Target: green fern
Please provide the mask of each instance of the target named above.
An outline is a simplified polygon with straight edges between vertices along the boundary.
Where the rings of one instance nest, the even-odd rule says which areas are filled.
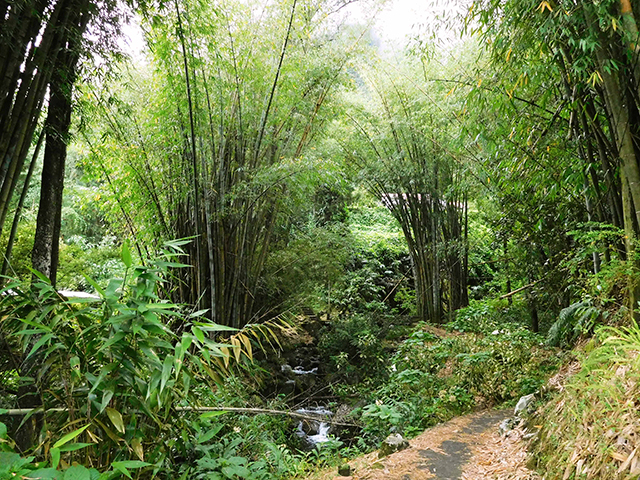
[[[562,348],[571,348],[577,339],[582,335],[591,332],[597,321],[602,316],[602,312],[596,307],[592,305],[590,300],[586,300],[571,305],[561,311],[556,321],[549,330],[546,341],[547,345]]]

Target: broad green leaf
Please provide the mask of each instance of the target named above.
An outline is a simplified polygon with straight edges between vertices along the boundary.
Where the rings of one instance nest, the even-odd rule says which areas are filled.
[[[109,403],[115,392],[111,389],[104,389],[103,394],[99,412],[102,413],[105,409]]]
[[[122,461],[112,462],[112,467],[116,469],[125,475],[129,478],[132,478],[130,474],[127,469],[130,468],[134,469],[152,465],[150,463],[136,460],[130,460],[128,461]]]
[[[96,423],[97,423],[114,442],[118,443],[123,440],[120,438],[110,429],[102,422],[99,419],[95,418]]]
[[[195,325],[199,326],[202,330],[214,332],[223,331],[233,331],[235,332],[239,329],[232,327],[218,324],[211,322],[194,322],[194,326]]]
[[[20,322],[21,322],[40,330],[43,330],[51,333],[52,329],[46,325],[41,324],[43,323],[36,322],[32,320],[27,318],[23,319],[21,317]]]
[[[65,470],[63,480],[91,480],[91,474],[89,470],[83,466],[72,466]]]
[[[174,309],[178,307],[178,305],[171,303],[150,303],[146,304],[149,309],[155,310],[159,310]]]
[[[180,344],[177,344],[175,348],[176,357],[175,362],[176,379],[178,378],[183,362],[184,357],[190,346],[192,342],[193,338],[192,336],[187,334],[183,334]]]
[[[219,433],[219,432],[224,426],[224,424],[220,423],[215,425],[204,433],[200,435],[196,438],[197,443],[203,444],[209,441],[210,440]]]
[[[180,247],[191,243],[193,239],[197,238],[197,236],[192,236],[186,237],[179,239],[164,241],[163,246],[167,247],[172,248],[182,253],[184,253]]]
[[[30,267],[27,267],[29,271],[39,279],[46,284],[50,285],[51,283],[50,279],[47,277],[42,273]]]
[[[222,472],[229,478],[236,478],[233,476],[237,476],[239,478],[248,478],[251,474],[250,470],[247,467],[239,465],[235,465],[233,466],[223,467]]]
[[[144,461],[144,450],[141,442],[139,438],[135,437],[131,442],[131,446],[133,450],[137,456],[141,461]]]
[[[67,452],[79,450],[86,447],[94,445],[95,444],[89,443],[75,443],[71,444],[65,445],[58,449],[62,452]]]
[[[91,424],[88,424],[83,427],[72,432],[64,436],[54,444],[53,448],[56,449],[64,445],[70,441],[75,438],[87,429],[90,425]]]
[[[121,341],[127,335],[123,332],[118,332],[100,347],[99,351],[102,351],[106,349],[112,345],[117,343]]]
[[[63,473],[53,468],[42,468],[28,473],[22,478],[26,480],[63,480]]]
[[[24,460],[17,453],[9,452],[0,452],[0,466],[4,467],[9,466],[9,468],[13,468],[14,465],[18,466],[24,464]]]
[[[113,408],[108,407],[110,408],[106,408],[106,412],[112,423],[115,427],[117,431],[124,435],[125,431],[125,428],[122,415],[118,411]]]
[[[128,241],[125,241],[122,246],[122,249],[121,254],[122,260],[126,267],[127,268],[131,268],[132,264],[132,259]]]
[[[201,342],[204,342],[205,339],[203,331],[198,327],[196,326],[192,326],[192,331],[197,339]]]
[[[51,460],[51,464],[54,469],[57,469],[58,466],[60,461],[60,453],[61,453],[59,449],[54,447],[50,450]]]
[[[131,479],[132,479],[132,477],[130,473],[127,469],[127,468],[121,465],[120,466],[120,462],[113,462],[111,466],[120,472],[127,477]]]
[[[53,333],[49,333],[47,334],[42,336],[36,343],[31,350],[27,357],[27,360],[32,355],[37,352],[38,349],[48,341],[52,338],[54,337]]]

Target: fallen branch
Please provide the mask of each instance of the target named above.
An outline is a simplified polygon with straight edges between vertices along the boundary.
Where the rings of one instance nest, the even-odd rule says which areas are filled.
[[[539,279],[529,284],[512,291],[499,297],[499,299],[504,299],[509,297],[534,286],[542,280],[543,279]]]
[[[324,421],[333,425],[361,428],[355,424],[333,421],[330,420],[327,415],[318,414],[316,415],[307,414],[291,411],[285,411],[268,409],[256,408],[222,407],[176,407],[175,410],[179,412],[198,412],[202,413],[215,411],[257,414],[261,414],[284,415],[297,418],[314,421]],[[58,412],[65,412],[69,409],[63,408],[50,408],[45,411],[40,408],[7,409],[4,413],[0,413],[0,416],[23,416],[39,410],[43,413]]]
[[[318,414],[316,415],[299,413],[292,411],[285,411],[268,409],[256,408],[223,407],[222,407],[176,407],[176,411],[192,411],[197,412],[222,411],[242,413],[283,415],[315,421],[325,421],[333,425],[356,427],[361,427],[355,424],[339,422],[332,422],[327,415]]]

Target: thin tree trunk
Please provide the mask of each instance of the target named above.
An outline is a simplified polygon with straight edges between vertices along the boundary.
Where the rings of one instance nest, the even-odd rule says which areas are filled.
[[[4,276],[7,274],[9,266],[13,247],[24,204],[31,181],[39,153],[45,137],[45,130],[42,129],[30,163],[28,171],[25,178],[21,194],[15,212],[11,230],[8,239],[3,262],[2,268],[0,275]]]

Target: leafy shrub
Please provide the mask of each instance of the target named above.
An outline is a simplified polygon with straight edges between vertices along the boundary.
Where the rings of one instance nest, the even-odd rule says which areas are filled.
[[[450,328],[462,332],[471,332],[476,333],[489,334],[497,330],[508,329],[526,328],[529,323],[529,313],[524,302],[515,302],[511,305],[507,305],[506,301],[494,300],[486,300],[480,301],[472,300],[469,306],[458,310],[455,319],[447,325]]]
[[[11,354],[19,366],[20,383],[40,398],[45,407],[64,407],[63,411],[48,411],[43,416],[42,437],[33,451],[34,457],[50,463],[52,469],[75,462],[85,463],[104,470],[110,467],[125,474],[126,468],[144,468],[147,472],[173,469],[177,460],[173,454],[177,431],[188,431],[190,427],[183,416],[176,414],[176,406],[187,406],[198,400],[191,387],[199,382],[214,385],[233,360],[239,362],[251,360],[250,334],[209,322],[198,312],[191,313],[157,296],[159,288],[171,269],[184,266],[175,260],[182,252],[181,247],[187,241],[176,241],[167,244],[163,255],[144,266],[134,265],[127,245],[123,247],[124,278],[111,280],[105,290],[92,283],[101,296],[101,301],[65,300],[42,276],[30,286],[13,280],[5,286],[0,303],[0,329],[4,338],[10,339]],[[217,332],[232,333],[228,343],[220,343],[210,337]],[[257,338],[265,333],[264,327],[253,332]]]
[[[357,379],[384,377],[386,370],[385,365],[388,360],[385,351],[381,333],[382,329],[373,315],[354,315],[344,318],[340,318],[335,320],[321,332],[319,346],[321,354],[332,362],[338,374],[345,378],[350,377],[351,382]]]
[[[393,430],[410,435],[481,405],[494,404],[513,400],[537,390],[557,366],[558,358],[542,346],[542,338],[511,322],[503,325],[501,330],[493,330],[488,333],[465,334],[453,333],[440,338],[430,331],[428,325],[420,323],[406,340],[401,343],[387,365],[388,379],[369,394],[370,404],[355,412],[364,425],[362,441],[365,445],[376,445]],[[458,322],[456,326],[474,325],[478,330],[488,330],[498,325],[498,320],[487,318],[492,308],[476,305],[464,319],[465,324]],[[475,323],[468,319],[478,312]],[[486,318],[477,322],[481,315]]]

